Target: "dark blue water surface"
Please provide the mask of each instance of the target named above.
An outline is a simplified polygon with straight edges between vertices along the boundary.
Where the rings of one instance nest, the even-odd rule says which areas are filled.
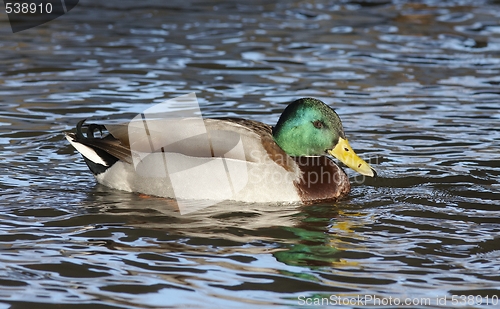
[[[478,0],[434,1],[375,0],[313,1],[82,1],[67,14],[42,26],[13,34],[5,13],[0,13],[0,308],[202,308],[329,307],[342,308],[399,308],[409,300],[408,308],[500,308],[500,2]],[[81,158],[62,136],[84,118],[128,117],[166,99],[195,91],[205,117],[238,116],[274,124],[287,102],[306,95],[321,99],[337,110],[353,148],[377,169],[380,178],[363,180],[350,171],[354,187],[348,198],[336,203],[303,206],[250,205],[227,202],[183,216],[166,200],[113,190],[96,184]]]

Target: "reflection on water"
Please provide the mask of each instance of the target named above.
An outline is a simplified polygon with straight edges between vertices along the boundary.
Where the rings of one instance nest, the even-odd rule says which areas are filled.
[[[0,182],[0,306],[50,308],[56,304],[78,304],[83,307],[130,308],[161,307],[231,307],[300,306],[299,297],[321,298],[329,295],[428,298],[449,297],[440,308],[453,308],[452,295],[475,295],[468,308],[492,307],[492,297],[499,294],[500,223],[499,90],[500,56],[500,7],[498,1],[345,1],[307,3],[298,1],[258,2],[183,2],[84,1],[61,18],[37,28],[12,35],[5,14],[0,16],[0,77],[0,148],[2,152]],[[227,202],[184,216],[165,200],[116,191],[95,184],[81,157],[64,141],[62,131],[71,130],[79,119],[91,117],[131,117],[153,104],[195,90],[205,116],[237,116],[274,124],[286,103],[301,96],[314,96],[332,105],[342,119],[353,148],[372,163],[379,173],[379,179],[354,179],[350,198],[337,203],[304,207],[236,204]]]

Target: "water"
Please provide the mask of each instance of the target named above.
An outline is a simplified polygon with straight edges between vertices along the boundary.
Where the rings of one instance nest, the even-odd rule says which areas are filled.
[[[6,14],[0,14],[0,167],[0,308],[54,308],[61,305],[82,308],[217,308],[309,307],[326,298],[339,308],[398,308],[396,300],[413,302],[404,308],[499,308],[500,284],[500,130],[500,2],[479,0],[435,1],[287,1],[168,1],[81,1],[69,14],[37,28],[12,35]],[[378,170],[379,178],[362,181],[349,171],[354,185],[350,197],[335,204],[304,206],[242,205],[228,202],[187,215],[180,215],[166,200],[112,190],[96,184],[81,158],[62,136],[83,118],[130,117],[160,101],[193,91],[198,95],[205,116],[238,116],[274,124],[286,103],[299,97],[314,96],[333,106],[340,115],[352,147]],[[366,302],[376,296],[380,303]]]

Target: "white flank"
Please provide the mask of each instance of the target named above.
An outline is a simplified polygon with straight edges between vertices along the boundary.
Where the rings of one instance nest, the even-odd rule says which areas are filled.
[[[84,157],[97,164],[102,164],[100,165],[108,166],[108,165],[93,149],[74,140],[71,136],[67,135],[66,134],[66,138],[77,151],[81,153]]]

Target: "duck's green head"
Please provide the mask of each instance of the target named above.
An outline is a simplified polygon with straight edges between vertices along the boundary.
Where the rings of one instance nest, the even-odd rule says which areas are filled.
[[[341,121],[339,117],[334,110],[321,101],[313,98],[303,98],[295,101],[287,106],[273,130],[273,137],[277,144],[290,156],[311,156],[332,155],[354,170],[364,175],[372,176],[376,175],[370,165],[357,156],[349,145],[344,133]]]

